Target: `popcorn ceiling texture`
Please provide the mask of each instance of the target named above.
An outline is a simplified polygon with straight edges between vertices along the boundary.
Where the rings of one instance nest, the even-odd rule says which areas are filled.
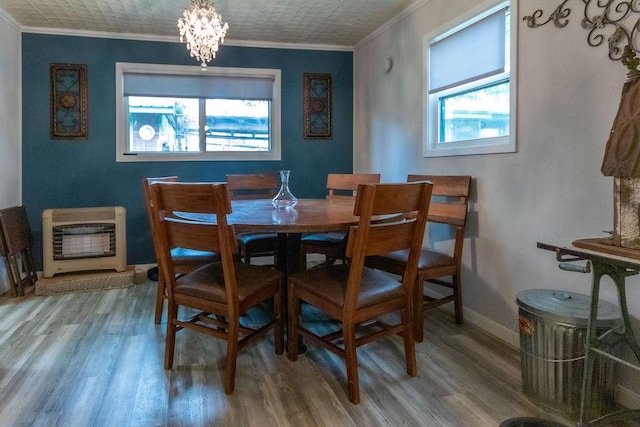
[[[213,3],[230,27],[226,38],[230,41],[250,41],[347,46],[353,46],[412,4],[414,0],[220,0]],[[56,29],[156,36],[174,36],[178,39],[177,20],[191,3],[187,0],[0,0],[0,8],[27,30],[44,29]]]

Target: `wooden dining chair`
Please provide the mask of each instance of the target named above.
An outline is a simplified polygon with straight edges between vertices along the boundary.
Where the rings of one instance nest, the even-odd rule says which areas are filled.
[[[230,194],[231,200],[254,199],[270,199],[274,197],[278,189],[278,179],[275,174],[227,174],[226,179]],[[275,257],[277,252],[278,238],[276,233],[266,233],[242,232],[237,234],[239,250],[239,255],[246,263],[250,263],[252,257],[267,256],[273,256],[275,265],[276,262]]]
[[[12,296],[25,296],[25,286],[35,286],[38,279],[32,252],[33,244],[33,235],[30,227],[26,210],[23,206],[15,206],[0,210],[0,255],[3,255],[4,260]]]
[[[160,249],[159,254],[167,282],[168,296],[168,314],[164,366],[167,370],[173,367],[177,330],[189,329],[225,340],[227,345],[224,384],[225,393],[231,394],[234,389],[237,353],[244,346],[270,330],[274,330],[275,352],[280,355],[283,351],[283,274],[272,268],[244,263],[234,258],[237,248],[234,226],[227,224],[227,215],[232,212],[227,184],[163,182],[151,183],[154,215],[159,219],[156,234]],[[221,260],[203,266],[178,278],[171,253],[175,247],[221,254]],[[259,327],[240,323],[240,316],[268,300],[272,301],[273,313],[272,319]],[[190,213],[203,214],[216,221],[196,221],[181,219]],[[194,309],[197,313],[187,318],[178,317],[181,312],[184,317],[192,312],[185,310],[179,311],[179,307]]]
[[[429,223],[440,224],[453,230],[454,234],[453,250],[449,253],[430,249],[423,249],[420,254],[415,286],[414,310],[416,321],[416,341],[422,342],[424,335],[423,321],[425,309],[433,308],[454,301],[455,320],[458,325],[463,323],[462,293],[461,286],[461,262],[471,180],[471,176],[421,175],[409,175],[406,181],[411,182],[427,180],[433,183],[432,199],[428,217]],[[405,269],[409,253],[405,250],[367,258],[367,266],[383,270],[398,275],[402,275]],[[441,297],[435,297],[424,294],[424,282],[451,289],[451,293]]]
[[[196,251],[178,247],[172,249],[171,254],[176,274],[185,274],[203,265],[219,259],[219,254],[210,252]],[[145,202],[145,206],[152,237],[153,244],[157,262],[160,263],[158,253],[160,249],[159,244],[156,240],[154,230],[157,224],[153,214],[153,202],[151,196],[151,182],[178,182],[178,176],[165,176],[163,177],[147,178],[143,179],[143,193]],[[167,297],[166,280],[162,273],[162,267],[158,265],[156,301],[154,319],[154,324],[160,324],[161,321],[164,303]]]
[[[403,338],[407,373],[411,376],[417,376],[412,305],[414,279],[425,229],[432,184],[424,182],[393,184],[368,184],[359,186],[353,214],[359,217],[358,224],[350,229],[346,253],[350,260],[348,264],[322,264],[288,276],[288,301],[289,317],[288,358],[294,362],[297,358],[297,337],[301,336],[322,346],[345,359],[346,364],[348,399],[355,404],[360,402],[358,375],[357,347],[386,336],[401,334]],[[405,249],[410,253],[402,283],[387,273],[364,266],[365,257]],[[322,335],[311,330],[300,317],[300,301],[315,306],[332,318],[341,322],[342,330]],[[385,323],[374,320],[381,316],[400,311],[400,321],[395,323]],[[372,224],[372,216],[391,215],[399,219],[380,221]],[[408,213],[415,213],[414,217],[404,219]]]
[[[327,232],[323,233],[314,233],[302,237],[300,248],[300,264],[303,269],[306,268],[307,258],[307,254],[314,253],[323,254],[325,258],[325,263],[332,264],[339,260],[345,261],[346,233],[336,232]],[[328,174],[327,179],[327,199],[334,199],[338,198],[351,199],[355,198],[357,189],[359,184],[374,184],[380,182],[380,174]]]

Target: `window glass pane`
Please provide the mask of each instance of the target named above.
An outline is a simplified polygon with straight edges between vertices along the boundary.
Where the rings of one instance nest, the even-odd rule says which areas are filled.
[[[270,119],[269,114],[271,101],[247,100],[207,99],[205,103],[206,116],[205,114],[206,151],[269,151]]]
[[[199,108],[197,99],[158,97],[141,97],[129,96],[128,100],[129,134],[129,152],[199,152],[198,126]]]
[[[509,122],[510,98],[509,81],[503,81],[496,84],[445,97],[440,98],[440,134],[439,143],[448,143],[457,141],[472,140],[505,136],[509,136]]]

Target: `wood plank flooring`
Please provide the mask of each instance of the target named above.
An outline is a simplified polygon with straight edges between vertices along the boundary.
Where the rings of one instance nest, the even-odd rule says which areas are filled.
[[[225,348],[220,340],[188,331],[178,333],[174,370],[163,370],[165,324],[153,325],[154,281],[130,288],[42,297],[32,295],[21,299],[0,298],[0,426],[393,426],[497,426],[504,420],[515,417],[530,416],[561,420],[531,404],[520,390],[519,352],[468,324],[456,326],[449,311],[432,310],[426,315],[426,341],[417,345],[419,377],[413,378],[406,375],[401,338],[395,337],[362,347],[358,350],[362,403],[352,405],[346,398],[344,364],[337,356],[310,344],[307,352],[294,363],[274,353],[272,338],[268,336],[239,352],[235,393],[230,396],[224,394],[222,383]],[[319,315],[313,319],[324,328],[324,320]],[[261,313],[253,313],[246,317],[249,322]]]

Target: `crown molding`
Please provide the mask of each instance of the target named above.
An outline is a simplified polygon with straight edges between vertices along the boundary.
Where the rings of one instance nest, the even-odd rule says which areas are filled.
[[[23,31],[20,25],[11,15],[7,13],[4,9],[0,8],[0,20],[6,21],[6,23],[13,27],[15,29],[19,31]]]
[[[21,32],[26,33],[83,37],[119,39],[145,41],[180,43],[178,36],[165,36],[145,34],[129,33],[120,33],[89,31],[41,27],[21,27],[18,23],[18,28]],[[286,43],[258,41],[225,39],[224,45],[233,46],[259,48],[285,49],[308,50],[339,51],[353,52],[353,46],[328,45],[318,44],[308,44]]]

